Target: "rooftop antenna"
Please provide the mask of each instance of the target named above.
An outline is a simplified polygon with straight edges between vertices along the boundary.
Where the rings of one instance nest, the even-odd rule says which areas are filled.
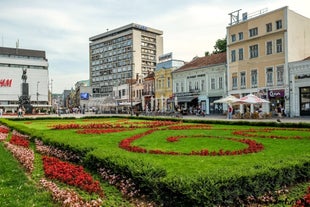
[[[239,23],[239,12],[242,10],[240,9],[235,11],[234,11],[228,14],[229,16],[230,14],[230,24],[228,25],[231,25]]]
[[[19,38],[16,42],[16,54],[18,54],[19,42]]]

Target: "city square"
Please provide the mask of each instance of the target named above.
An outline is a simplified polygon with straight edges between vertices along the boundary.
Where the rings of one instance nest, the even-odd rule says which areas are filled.
[[[21,2],[13,1],[0,1],[2,37],[0,52],[0,206],[11,207],[37,206],[112,207],[240,207],[290,207],[310,206],[310,21],[307,8],[310,4],[300,0],[290,1],[244,1],[230,2],[207,0],[169,2],[113,1],[38,1]]]

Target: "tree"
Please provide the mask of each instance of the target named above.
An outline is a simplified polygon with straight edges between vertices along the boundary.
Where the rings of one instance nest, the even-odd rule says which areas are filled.
[[[222,38],[224,39],[218,39],[215,44],[214,47],[215,50],[211,53],[213,54],[216,54],[224,52],[226,52],[227,44],[226,38]],[[207,56],[211,55],[209,51],[207,51],[206,53],[205,51],[205,56]]]
[[[207,50],[205,53],[205,56],[209,56],[210,54],[209,50],[208,52]]]
[[[213,54],[222,53],[222,52],[226,52],[227,43],[226,38],[222,38],[224,39],[218,39],[216,42],[216,43],[214,47],[215,51],[213,51]]]

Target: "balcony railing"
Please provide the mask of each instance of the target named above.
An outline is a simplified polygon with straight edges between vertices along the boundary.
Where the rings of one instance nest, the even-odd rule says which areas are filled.
[[[147,96],[147,95],[151,96],[155,94],[155,92],[153,91],[143,91],[142,94],[143,96]]]

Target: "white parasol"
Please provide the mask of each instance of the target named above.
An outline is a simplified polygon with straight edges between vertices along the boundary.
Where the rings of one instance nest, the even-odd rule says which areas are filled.
[[[234,101],[233,103],[236,104],[254,104],[269,103],[269,101],[258,97],[252,94],[250,94]]]
[[[216,103],[225,103],[229,104],[234,103],[234,102],[239,100],[239,99],[232,95],[229,95],[229,96],[219,99],[213,102]]]

